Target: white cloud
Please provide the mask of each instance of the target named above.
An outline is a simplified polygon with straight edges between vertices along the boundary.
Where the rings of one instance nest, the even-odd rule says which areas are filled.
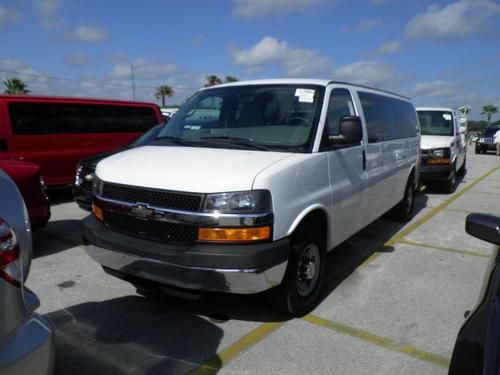
[[[494,2],[490,0],[460,0],[441,8],[438,4],[431,5],[425,12],[416,15],[408,24],[405,29],[405,34],[410,37],[415,38],[423,38],[428,37],[441,39],[468,36],[486,30],[495,25],[494,23],[499,21],[496,14],[500,13],[500,4]]]
[[[7,26],[8,25],[16,21],[19,17],[19,13],[14,10],[7,9],[7,8],[1,5],[0,6],[0,30]]]
[[[376,51],[377,55],[391,54],[396,52],[400,50],[400,43],[397,39],[392,41],[388,42],[381,45]]]
[[[359,22],[358,29],[362,32],[366,32],[373,29],[381,26],[382,24],[382,20],[378,19],[374,19],[372,20],[363,20]]]
[[[233,11],[233,15],[244,18],[251,18],[267,16],[283,16],[291,13],[304,11],[309,8],[314,7],[327,2],[327,0],[235,0]]]
[[[34,2],[35,12],[40,19],[40,24],[42,28],[47,29],[54,29],[63,23],[63,19],[58,15],[59,11],[63,4],[63,0],[36,0]]]
[[[324,56],[319,55],[316,51],[306,49],[289,47],[288,42],[284,41],[280,42],[275,38],[267,36],[249,49],[236,50],[233,55],[233,62],[238,65],[243,65],[252,68],[258,68],[265,64],[276,64],[285,70],[288,76],[304,76],[323,72],[330,66],[331,62],[329,58]]]
[[[64,60],[69,66],[77,68],[89,65],[93,62],[92,60],[86,53],[77,51],[69,54],[65,56]]]
[[[416,95],[424,97],[434,97],[449,96],[455,94],[460,91],[455,83],[450,82],[441,80],[436,80],[434,81],[418,83],[415,85],[414,92]]]
[[[130,79],[132,72],[131,70],[133,65],[135,79],[152,80],[164,80],[178,71],[178,66],[174,64],[170,63],[163,64],[159,63],[152,63],[148,62],[143,59],[138,59],[130,63],[119,63],[114,65],[108,76],[113,79],[124,79],[122,78]]]
[[[335,79],[359,84],[385,88],[391,87],[401,80],[401,78],[392,67],[386,64],[375,61],[360,61],[337,68],[334,72]]]
[[[73,30],[66,33],[66,38],[72,40],[83,42],[90,42],[88,43],[96,42],[100,42],[105,40],[109,38],[109,33],[101,28],[88,26],[79,26]]]

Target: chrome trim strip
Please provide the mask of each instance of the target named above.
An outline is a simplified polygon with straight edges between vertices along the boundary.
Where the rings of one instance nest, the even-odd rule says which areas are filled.
[[[152,221],[162,221],[175,224],[179,224],[200,226],[204,225],[213,226],[247,227],[263,225],[271,225],[274,221],[274,214],[270,212],[251,214],[222,214],[216,212],[212,213],[185,211],[164,208],[156,206],[152,206],[145,203],[139,202],[134,203],[115,200],[98,196],[98,201],[111,205],[107,207],[105,206],[102,208],[107,208],[114,212],[130,216],[135,218]],[[139,218],[131,213],[131,209],[140,205],[144,206],[154,211],[151,218]]]

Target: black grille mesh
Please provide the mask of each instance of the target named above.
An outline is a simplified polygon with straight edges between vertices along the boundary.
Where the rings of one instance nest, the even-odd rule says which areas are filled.
[[[140,187],[136,187],[113,184],[108,183],[104,183],[103,192],[103,197],[116,200],[134,203],[144,203],[149,205],[158,207],[189,211],[201,211],[202,195],[188,194],[184,194],[173,192],[150,189]]]
[[[104,216],[104,221],[107,226],[114,231],[140,238],[158,242],[174,243],[181,244],[186,244],[195,242],[197,238],[197,231],[196,227],[185,225],[174,224],[158,221],[146,221],[137,219],[133,217],[105,211]]]

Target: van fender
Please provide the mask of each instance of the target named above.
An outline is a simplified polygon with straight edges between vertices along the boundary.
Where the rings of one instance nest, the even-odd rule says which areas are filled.
[[[314,204],[307,207],[303,210],[297,216],[293,221],[290,226],[287,232],[287,237],[291,236],[298,227],[306,217],[310,214],[315,211],[320,211],[325,214],[327,222],[325,227],[327,228],[329,227],[328,223],[331,222],[329,213],[327,207],[321,204]],[[330,234],[326,233],[328,239]]]

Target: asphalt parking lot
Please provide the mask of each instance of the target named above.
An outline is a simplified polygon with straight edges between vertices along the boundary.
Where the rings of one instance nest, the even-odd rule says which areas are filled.
[[[469,148],[468,170],[454,194],[444,194],[434,187],[417,196],[417,214],[410,223],[402,225],[385,218],[379,219],[330,253],[328,260],[328,280],[321,303],[314,312],[300,319],[288,319],[272,311],[259,296],[245,296],[210,294],[193,301],[158,295],[146,298],[138,294],[131,285],[107,275],[84,251],[80,239],[80,220],[87,215],[70,200],[68,194],[57,194],[52,208],[52,217],[47,227],[34,234],[34,259],[27,285],[36,292],[42,302],[39,311],[54,322],[57,330],[55,374],[173,374],[193,372],[197,374],[225,373],[230,374],[296,373],[307,374],[446,374],[455,339],[464,318],[464,312],[473,308],[479,294],[492,246],[467,235],[464,230],[465,216],[473,211],[500,215],[500,158],[492,154],[475,156]]]

